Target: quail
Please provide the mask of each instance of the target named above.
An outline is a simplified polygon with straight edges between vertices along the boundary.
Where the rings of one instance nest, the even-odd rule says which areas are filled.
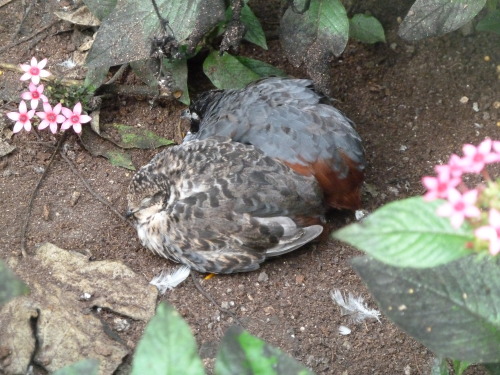
[[[358,209],[361,205],[360,191],[364,176],[365,162],[364,151],[361,140],[352,123],[345,115],[331,105],[331,100],[316,92],[310,80],[273,77],[254,82],[242,89],[214,90],[203,93],[184,114],[191,119],[191,132],[186,136],[185,141],[205,139],[214,136],[226,136],[237,142],[254,145],[268,156],[281,161],[300,174],[306,176],[314,176],[323,190],[326,206],[342,209]]]
[[[163,150],[137,172],[130,183],[128,195],[128,216],[132,217],[140,239],[143,245],[159,255],[184,264],[196,271],[214,273],[230,273],[252,271],[268,258],[281,255],[299,248],[320,235],[323,229],[321,223],[324,210],[323,193],[315,177],[299,174],[284,163],[268,156],[254,146],[232,141],[227,137],[217,136],[183,143]]]

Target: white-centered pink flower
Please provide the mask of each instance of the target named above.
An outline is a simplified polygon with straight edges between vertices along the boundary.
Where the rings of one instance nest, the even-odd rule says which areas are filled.
[[[67,119],[60,113],[62,109],[62,105],[63,104],[59,103],[52,108],[48,102],[43,103],[44,112],[37,112],[36,115],[42,119],[38,127],[40,129],[44,129],[49,126],[52,133],[56,135],[58,128],[58,123],[62,123]]]
[[[31,120],[35,113],[34,109],[28,111],[26,103],[22,100],[19,105],[19,112],[10,112],[6,114],[11,120],[16,121],[13,129],[13,133],[16,133],[20,131],[24,128],[28,133],[31,129]]]
[[[25,73],[21,76],[20,80],[27,80],[31,79],[32,82],[37,85],[40,83],[40,79],[50,76],[50,72],[43,69],[46,65],[48,59],[43,59],[39,63],[35,57],[32,57],[30,65],[26,64],[21,64],[21,68]]]
[[[40,85],[38,86],[36,85],[32,82],[30,82],[29,87],[29,91],[25,92],[21,95],[22,99],[27,100],[31,100],[31,108],[35,110],[38,106],[39,100],[42,100],[42,102],[47,102],[48,98],[43,94],[44,89],[44,85]]]
[[[449,217],[451,223],[454,228],[458,228],[463,224],[465,217],[472,218],[481,216],[479,208],[475,205],[478,197],[478,190],[474,189],[462,194],[456,189],[452,189],[448,191],[448,201],[446,202],[437,209],[437,215],[445,217]]]
[[[440,198],[446,199],[449,195],[449,191],[453,189],[460,184],[461,180],[460,177],[454,176],[452,175],[450,165],[439,165],[434,168],[438,174],[437,177],[426,176],[422,178],[422,183],[428,190],[424,197],[425,200],[430,201]]]
[[[483,239],[489,242],[489,251],[491,255],[496,255],[500,253],[500,212],[493,208],[489,212],[489,225],[480,227],[475,230],[475,236],[481,239]]]
[[[81,133],[82,129],[81,123],[86,123],[91,121],[91,117],[82,113],[82,107],[80,101],[74,106],[73,110],[63,107],[62,110],[63,115],[67,118],[63,123],[61,127],[62,131],[68,129],[72,126],[76,133]]]
[[[465,144],[463,147],[463,151],[464,155],[460,162],[465,173],[466,172],[478,173],[483,170],[486,164],[492,163],[500,161],[500,156],[497,152],[492,152],[492,147],[493,143],[491,139],[487,138],[476,147],[476,146],[469,144]]]

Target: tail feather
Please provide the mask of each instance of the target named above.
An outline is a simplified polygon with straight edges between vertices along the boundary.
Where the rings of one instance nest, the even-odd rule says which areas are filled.
[[[279,244],[276,246],[267,250],[266,257],[272,257],[279,256],[297,249],[302,246],[313,240],[321,234],[324,228],[320,225],[314,225],[297,230],[294,236],[285,237],[281,238]]]

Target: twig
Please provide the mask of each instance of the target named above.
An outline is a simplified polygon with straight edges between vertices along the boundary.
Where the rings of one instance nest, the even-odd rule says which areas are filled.
[[[23,16],[16,30],[11,39],[11,43],[12,42],[17,39],[20,32],[24,24],[24,23],[28,16],[31,11],[33,4],[34,6],[34,1],[30,1],[30,2],[24,11]]]
[[[2,0],[4,1],[0,1],[0,8],[8,4],[14,0]]]
[[[56,24],[57,23],[62,21],[58,19],[40,29],[29,36],[12,43],[4,47],[0,48],[0,53],[1,53],[13,47],[26,42],[30,40],[39,34],[50,28]]]
[[[36,195],[43,181],[47,175],[51,165],[62,144],[66,137],[66,133],[65,132],[59,140],[56,147],[51,156],[49,162],[46,167],[34,189],[30,198],[28,206],[28,210],[24,221],[21,230],[21,253],[23,257],[27,257],[26,248],[26,235],[29,223],[29,220],[31,216],[33,205]]]
[[[222,308],[222,306],[205,290],[203,288],[194,274],[194,272],[191,272],[191,277],[195,286],[200,293],[208,300],[216,306],[221,312],[226,314],[232,316],[235,321],[242,327],[244,327],[243,323],[241,322],[235,313],[227,309]]]
[[[121,219],[125,222],[129,224],[130,226],[134,227],[132,223],[109,203],[109,201],[96,192],[92,188],[87,181],[81,174],[70,159],[61,151],[61,156],[68,164],[73,173],[80,179],[86,188],[90,193],[93,197],[106,206]]]
[[[128,66],[128,64],[124,64],[120,66],[120,67],[116,72],[105,84],[110,85],[117,81],[123,74],[125,70]]]

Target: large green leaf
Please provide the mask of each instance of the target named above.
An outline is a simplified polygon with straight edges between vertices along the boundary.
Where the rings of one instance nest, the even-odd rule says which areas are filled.
[[[102,21],[106,16],[108,16],[115,7],[118,0],[84,0],[85,4],[89,9],[98,19]]]
[[[116,123],[111,124],[101,124],[100,128],[102,137],[112,142],[118,146],[127,149],[131,148],[148,149],[154,149],[159,147],[173,144],[174,141],[158,136],[154,133],[148,130]]]
[[[83,127],[80,139],[84,147],[88,151],[94,156],[101,156],[107,158],[112,165],[131,170],[136,170],[132,162],[130,155],[112,143],[101,137],[88,127]]]
[[[487,0],[416,0],[401,25],[398,33],[400,37],[406,40],[417,40],[428,37],[441,35],[455,30],[467,23],[481,11]]]
[[[97,375],[99,372],[99,362],[94,359],[86,359],[81,361],[80,361],[68,366],[54,372],[53,375]]]
[[[190,99],[187,80],[188,80],[188,73],[187,60],[176,60],[162,59],[163,65],[166,71],[171,73],[172,80],[174,85],[173,89],[181,93],[180,97],[176,97],[179,101],[186,105],[190,105]]]
[[[474,238],[472,232],[467,226],[457,229],[453,228],[447,218],[436,216],[436,208],[444,202],[440,200],[426,202],[420,197],[415,197],[390,203],[376,210],[360,223],[352,224],[333,233],[334,237],[349,243],[381,261],[394,266],[419,268],[432,267],[472,254],[469,250],[464,246]]]
[[[8,301],[17,296],[29,293],[29,289],[25,283],[21,281],[6,267],[4,263],[0,259],[0,306],[4,304]]]
[[[348,41],[349,29],[349,23],[345,9],[340,0],[311,0],[309,10],[303,14],[296,13],[289,7],[281,20],[281,28],[280,37],[283,48],[289,60],[294,66],[298,66],[303,62],[312,59],[325,58],[332,54],[338,57],[343,51]],[[304,7],[298,4],[298,8]],[[295,3],[301,3],[299,0]]]
[[[285,76],[285,73],[279,69],[261,61],[245,57],[238,56],[234,56],[228,53],[224,53],[221,57],[216,50],[209,54],[204,62],[203,67],[204,72],[216,87],[221,89],[236,88],[243,88],[249,83],[263,77],[274,76]]]
[[[246,375],[256,374],[263,375],[312,375],[313,373],[308,369],[291,357],[256,337],[238,327],[233,327],[228,330],[223,339],[218,352],[215,368],[215,375],[235,375],[233,374]]]
[[[480,31],[484,31],[493,32],[499,34],[500,34],[500,10],[496,10],[489,12],[485,17],[480,20],[476,26],[476,30]]]
[[[394,322],[404,330],[440,356],[475,363],[500,362],[500,257],[480,256],[472,255],[438,267],[423,269],[413,269],[389,266],[369,257],[359,257],[351,261],[354,268],[367,285],[383,312]]]
[[[375,17],[363,14],[355,14],[349,21],[350,27],[349,32],[349,36],[362,42],[371,44],[379,42],[385,42],[385,36],[383,27],[379,21]]]
[[[150,1],[120,0],[107,18],[103,21],[87,58],[87,66],[112,66],[138,60],[150,58],[152,38],[164,35],[160,25],[160,21]],[[195,43],[199,40],[219,22],[224,20],[224,0],[156,0],[160,14],[167,20],[177,41],[181,44]]]
[[[175,375],[173,374],[194,375],[199,375],[204,374],[203,365],[197,353],[196,343],[189,327],[174,309],[165,303],[159,303],[155,317],[148,323],[143,336],[139,342],[132,363],[132,375],[154,374]]]
[[[244,25],[246,27],[246,31],[244,35],[244,39],[248,41],[257,45],[266,50],[268,49],[265,35],[260,22],[251,9],[246,3],[242,8],[241,15],[241,21]]]

